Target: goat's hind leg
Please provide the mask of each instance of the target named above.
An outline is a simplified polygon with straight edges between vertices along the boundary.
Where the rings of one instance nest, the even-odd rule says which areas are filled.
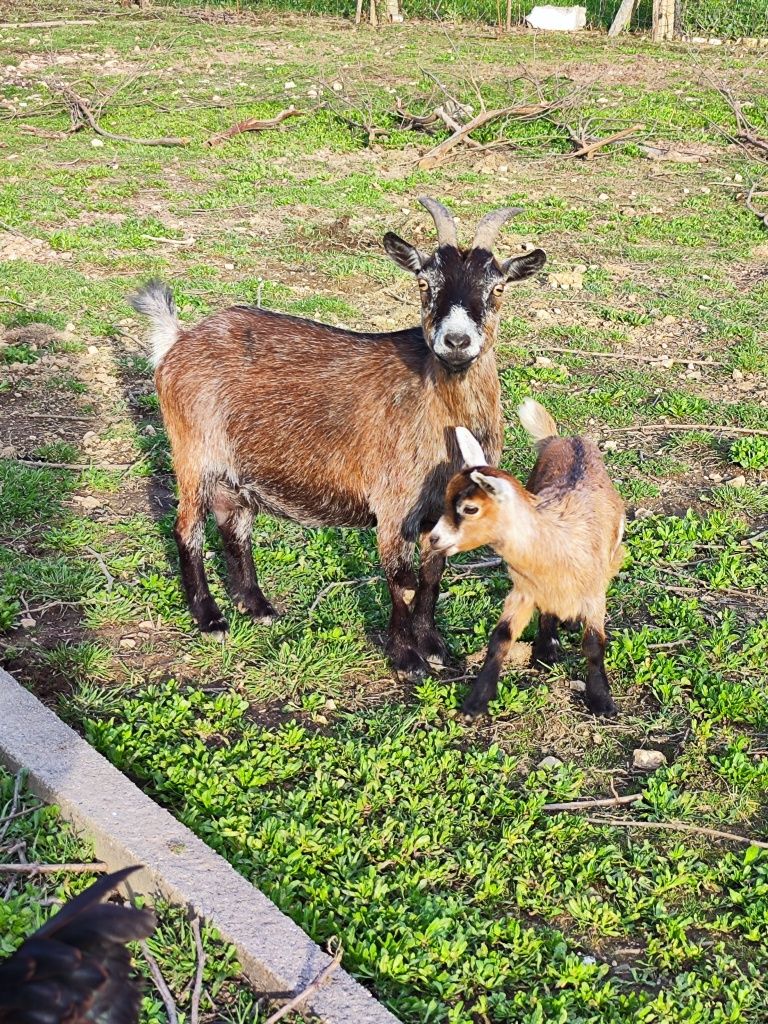
[[[228,625],[210,592],[204,565],[203,550],[205,521],[207,512],[202,483],[198,476],[176,470],[179,489],[179,503],[174,535],[178,550],[182,582],[191,614],[197,622],[201,631],[207,634],[222,634],[227,631]]]
[[[587,661],[588,669],[585,696],[586,705],[593,714],[608,718],[615,717],[618,713],[618,709],[611,695],[610,684],[605,668],[604,659],[606,643],[604,628],[604,615],[588,617],[585,622],[585,628],[582,642],[583,652]]]
[[[229,591],[235,606],[241,613],[249,615],[257,624],[271,624],[278,616],[277,611],[262,592],[258,584],[252,549],[252,531],[254,512],[238,494],[219,485],[214,498],[214,511],[221,538],[227,567]]]

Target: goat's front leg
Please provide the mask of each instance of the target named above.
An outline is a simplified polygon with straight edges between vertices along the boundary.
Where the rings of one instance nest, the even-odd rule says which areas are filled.
[[[487,712],[489,701],[496,698],[498,690],[498,681],[509,650],[530,620],[535,607],[532,599],[513,590],[506,598],[502,615],[490,638],[488,649],[482,669],[462,707],[464,715],[471,718]]]
[[[421,535],[421,559],[418,586],[413,608],[412,627],[419,653],[432,667],[439,668],[445,666],[449,659],[449,651],[435,624],[435,611],[440,589],[440,584],[445,567],[446,560],[444,556],[433,551],[429,542],[429,531]]]
[[[387,534],[380,529],[378,538],[380,555],[390,593],[392,609],[386,646],[386,652],[396,676],[403,681],[416,681],[428,674],[428,665],[417,649],[412,626],[412,608],[417,592],[417,582],[413,567],[414,545],[398,535]]]
[[[605,668],[604,659],[606,643],[604,628],[604,615],[594,615],[586,619],[582,643],[583,652],[587,661],[588,669],[585,696],[586,705],[594,715],[610,718],[618,715],[618,709],[611,695],[610,685]]]

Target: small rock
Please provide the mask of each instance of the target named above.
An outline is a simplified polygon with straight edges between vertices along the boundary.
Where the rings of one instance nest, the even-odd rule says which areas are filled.
[[[122,637],[119,642],[119,646],[124,649],[130,650],[135,648],[137,644],[135,639],[131,637]]]
[[[728,485],[733,488],[741,488],[745,487],[747,482],[745,475],[741,474],[727,481]]]
[[[225,269],[230,271],[235,269],[234,264],[230,263],[225,263],[224,266]]]
[[[545,757],[538,763],[537,768],[546,770],[551,769],[556,769],[562,766],[562,762],[557,758],[552,755]]]
[[[26,616],[21,619],[19,624],[21,628],[26,629],[33,628],[36,624],[36,620],[30,616]]]
[[[93,510],[101,507],[102,503],[96,498],[92,496],[85,496],[75,495],[72,500],[86,510]]]
[[[569,689],[574,692],[580,693],[584,693],[586,690],[586,683],[581,680],[572,680],[569,684]]]
[[[614,452],[618,450],[618,445],[617,441],[613,440],[608,440],[603,443],[603,450],[607,452]]]
[[[551,367],[553,364],[553,360],[549,357],[538,355],[535,360],[535,366],[543,368]]]
[[[142,433],[147,436],[155,436],[157,432],[156,428],[152,424],[148,424],[143,428]]]
[[[633,767],[645,771],[654,771],[668,762],[663,752],[654,750],[638,749],[633,750]]]
[[[139,622],[139,629],[146,631],[154,631],[155,628],[153,623],[147,620]]]
[[[289,81],[284,84],[284,90],[289,91],[296,88],[296,85],[294,81]]]
[[[342,82],[336,81],[332,83],[332,90],[335,92],[342,92],[344,88]]]
[[[97,355],[99,351],[98,347],[94,345],[90,345],[87,350],[89,355]]]
[[[91,139],[91,146],[95,148],[100,148],[104,146],[104,140],[97,138]]]

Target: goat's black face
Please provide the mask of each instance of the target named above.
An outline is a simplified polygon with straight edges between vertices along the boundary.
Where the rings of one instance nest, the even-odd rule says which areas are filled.
[[[450,371],[458,373],[466,370],[494,344],[497,333],[503,292],[507,283],[533,274],[544,264],[546,257],[541,249],[499,263],[490,251],[481,248],[461,250],[451,245],[440,246],[430,257],[391,232],[384,236],[384,247],[396,264],[416,275],[422,302],[422,323],[426,341],[433,353]]]

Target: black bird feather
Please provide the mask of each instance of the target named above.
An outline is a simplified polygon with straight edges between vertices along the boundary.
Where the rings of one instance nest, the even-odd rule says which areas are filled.
[[[137,1024],[141,994],[140,984],[131,976],[131,955],[124,944],[149,937],[156,925],[152,910],[101,902],[137,867],[129,867],[105,876],[68,903],[9,958],[0,964],[0,1024]]]

